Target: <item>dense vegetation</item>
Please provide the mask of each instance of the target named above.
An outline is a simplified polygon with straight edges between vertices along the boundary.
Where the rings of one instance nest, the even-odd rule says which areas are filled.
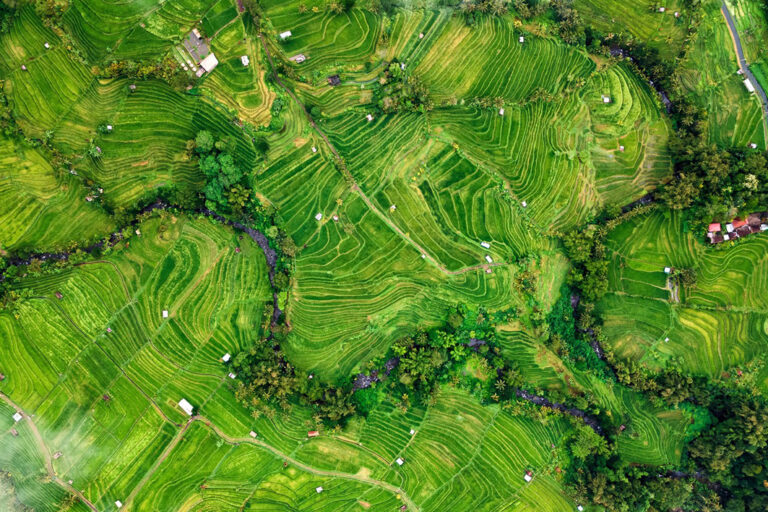
[[[759,101],[745,92],[728,28],[716,0],[622,0],[377,0],[331,1],[269,0],[105,3],[99,0],[0,2],[0,230],[0,509],[21,510],[400,510],[619,511],[623,512],[754,511],[767,509],[768,391],[765,234],[715,246],[703,245],[703,225],[765,210],[768,199],[768,134]],[[732,7],[750,64],[760,81],[766,56],[760,42],[768,27],[759,1],[742,0]],[[193,26],[219,61],[216,68],[197,77],[185,42]]]

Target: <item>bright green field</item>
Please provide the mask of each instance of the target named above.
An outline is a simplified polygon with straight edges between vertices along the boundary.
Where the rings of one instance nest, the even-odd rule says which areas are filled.
[[[765,352],[768,341],[768,303],[763,293],[768,279],[768,238],[764,235],[753,235],[728,248],[708,248],[684,231],[678,216],[666,217],[658,212],[620,225],[608,238],[612,258],[610,272],[610,291],[600,305],[606,320],[606,331],[612,348],[620,355],[633,358],[655,367],[667,364],[678,364],[695,373],[717,376],[732,367],[742,365]],[[697,286],[692,290],[681,290],[673,296],[663,271],[665,266],[697,269]]]

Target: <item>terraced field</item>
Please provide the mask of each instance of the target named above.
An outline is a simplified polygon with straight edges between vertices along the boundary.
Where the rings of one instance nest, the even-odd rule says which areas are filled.
[[[744,364],[765,351],[768,340],[768,306],[761,294],[768,276],[766,257],[767,237],[760,235],[745,239],[727,250],[707,249],[690,234],[685,232],[680,217],[665,218],[663,214],[654,214],[628,223],[615,230],[609,238],[612,257],[610,272],[610,293],[601,304],[606,320],[606,330],[612,348],[622,355],[637,359],[657,367],[674,362],[696,373],[716,376],[732,367]],[[697,286],[691,290],[671,290],[667,283],[666,266],[677,268],[695,268],[697,275]],[[641,310],[645,312],[640,318],[635,313]]]

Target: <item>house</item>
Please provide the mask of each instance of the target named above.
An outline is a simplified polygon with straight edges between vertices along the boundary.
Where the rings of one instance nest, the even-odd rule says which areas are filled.
[[[236,378],[236,374],[230,372],[229,374],[228,372],[228,375],[230,379],[234,379]]]
[[[45,42],[44,45],[45,48],[48,49],[50,48],[50,46],[48,42]]]
[[[397,458],[395,462],[400,466],[402,466],[404,464],[404,460],[401,458]]]
[[[193,29],[191,32],[192,36],[193,34],[197,40],[201,40],[202,39],[202,35],[201,34],[197,28],[193,28]]]
[[[522,201],[521,204],[521,205],[523,208],[527,207],[527,203],[526,201]]]
[[[279,33],[279,36],[281,40],[285,40],[286,39],[292,35],[292,33],[290,30]]]
[[[367,121],[369,122],[373,121],[374,118],[373,117],[371,114],[367,114],[366,117]]]
[[[296,63],[300,63],[305,61],[306,59],[305,55],[303,54],[298,54],[288,59]]]
[[[337,215],[334,215],[333,218],[334,221],[338,222],[339,218]]]
[[[426,259],[426,254],[422,253],[421,256],[422,259]]]
[[[122,507],[123,504],[122,503],[120,500],[116,500],[118,501],[115,501],[115,505],[118,509]]]
[[[603,103],[606,104],[611,103],[611,99],[610,96],[603,95],[602,98]]]
[[[734,219],[732,223],[734,229],[742,228],[741,227],[746,225],[748,221],[739,219]]]
[[[318,486],[316,489],[317,494],[318,493],[321,493],[323,491],[323,487],[322,486]]]
[[[524,480],[527,482],[531,482],[532,478],[532,472],[529,470],[528,472],[527,470],[524,476]]]
[[[749,146],[752,149],[757,149],[757,144],[755,143],[750,143]]]
[[[107,131],[110,132],[113,130],[113,126],[108,124],[106,127]]]
[[[55,291],[55,297],[60,300],[64,297],[63,296],[61,292],[57,291],[56,293]]]
[[[404,71],[406,67],[406,64],[404,63],[400,63],[400,69]]]
[[[389,209],[392,211],[395,211],[397,207],[396,206],[395,204],[392,204]]]
[[[322,218],[322,213],[317,213],[315,217],[316,220],[320,221]]]
[[[500,108],[499,110],[499,114],[500,116],[504,116],[505,110],[504,108]]]
[[[187,400],[182,398],[179,402],[178,404],[180,407],[187,415],[192,416],[194,411],[193,412],[193,407]]]
[[[480,245],[485,248],[488,249],[490,248],[490,243],[483,241]]]
[[[744,84],[749,93],[754,93],[755,91],[755,89],[750,79],[748,78],[744,80]]]
[[[713,233],[716,232],[721,231],[721,224],[719,223],[710,223],[708,227],[708,231]]]
[[[524,36],[520,36],[519,39],[519,43],[524,43],[525,39],[524,41]]]
[[[620,145],[619,148],[620,151],[623,152],[625,151],[625,147],[622,145]]]
[[[727,225],[726,223],[726,230],[728,233],[732,233],[734,230],[734,226],[732,223],[728,223]]]
[[[425,34],[421,33],[419,35],[419,39],[423,39],[424,35]]]
[[[414,429],[411,429],[409,433],[413,436],[416,433]]]
[[[726,233],[727,234],[723,234],[722,240],[725,241],[726,241],[730,240],[730,235]]]
[[[681,17],[680,16],[680,12],[676,11],[675,13],[674,11],[674,16],[677,18]]]
[[[228,353],[226,353],[221,357],[221,361],[225,363],[230,361],[231,357],[232,356]]]
[[[493,263],[493,262],[492,258],[488,255],[485,255],[485,260],[489,263]]]
[[[21,421],[23,418],[23,416],[18,412],[16,412],[13,416],[14,421],[17,422]]]
[[[664,273],[669,274],[671,273],[671,268],[669,267],[664,267]]]
[[[257,437],[257,433],[254,431],[250,431],[249,433],[250,437],[255,438]]]
[[[169,314],[167,310],[163,310],[162,313],[162,317],[164,318],[168,318]]]
[[[664,8],[666,7],[659,7],[658,11],[661,13],[664,13],[666,9]]]
[[[206,72],[211,72],[217,66],[219,62],[214,53],[209,53],[200,63],[200,67]]]
[[[247,67],[249,64],[249,57],[246,55],[242,55],[240,58],[241,62],[244,67]]]
[[[314,145],[311,149],[313,153],[316,153],[317,151],[317,149]]]
[[[23,71],[27,71],[27,69],[26,65],[21,65],[21,70]]]
[[[308,431],[307,435],[309,438],[318,437],[319,435],[319,431],[314,431]]]
[[[582,505],[578,505],[577,507],[577,511],[579,512],[583,512],[584,508]]]
[[[340,85],[341,81],[340,80],[340,76],[338,74],[327,77],[327,80],[330,86],[336,86]]]
[[[768,229],[768,224],[761,224],[759,229],[760,229],[761,233],[763,231],[767,231]]]

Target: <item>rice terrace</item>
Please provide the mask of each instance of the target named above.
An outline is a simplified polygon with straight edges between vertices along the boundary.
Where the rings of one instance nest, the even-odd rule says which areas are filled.
[[[768,64],[768,0],[0,0],[0,511],[529,512],[754,512],[768,510]]]

